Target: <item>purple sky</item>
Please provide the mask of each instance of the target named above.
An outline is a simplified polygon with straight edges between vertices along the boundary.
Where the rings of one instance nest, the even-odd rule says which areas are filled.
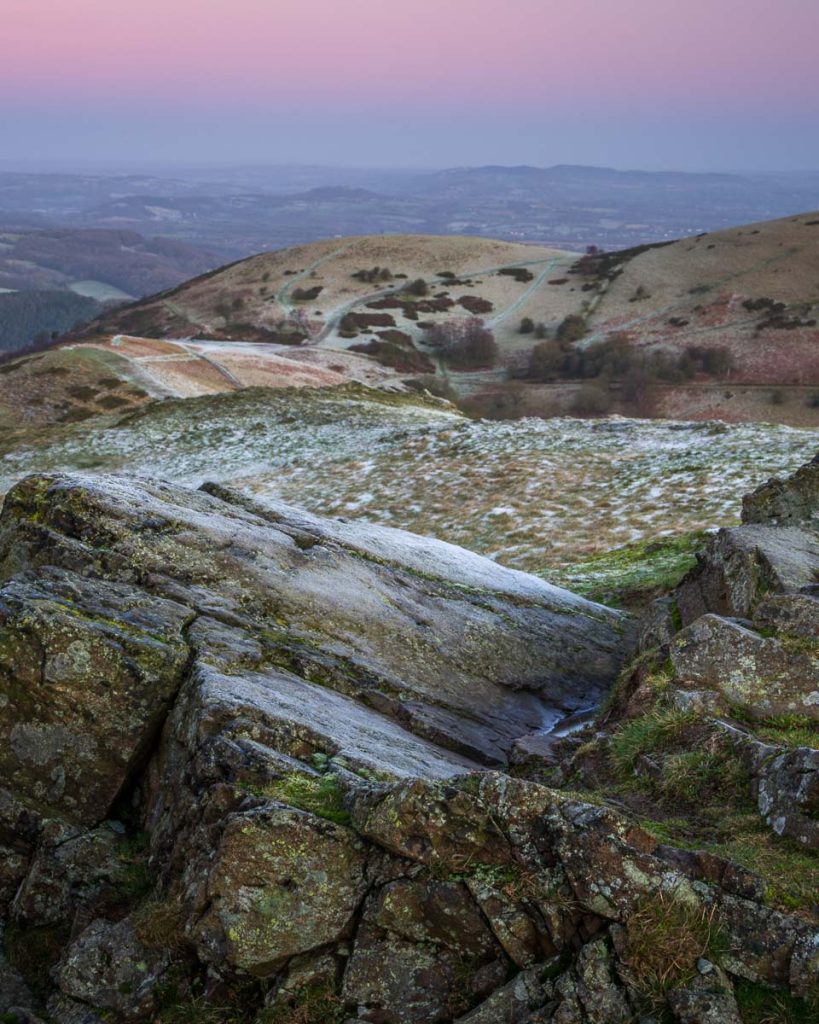
[[[146,0],[125,4],[104,0],[5,0],[0,69],[0,123],[6,160],[63,159],[308,162],[343,165],[440,166],[456,164],[584,162],[626,167],[701,169],[819,169],[819,0],[413,0],[402,5],[385,0]]]

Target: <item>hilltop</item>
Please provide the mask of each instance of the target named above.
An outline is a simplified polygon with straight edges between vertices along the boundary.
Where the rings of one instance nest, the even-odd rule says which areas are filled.
[[[437,374],[457,398],[468,400],[475,411],[495,416],[609,412],[694,419],[771,420],[806,426],[819,423],[819,213],[805,215],[611,253],[594,252],[581,257],[562,250],[469,237],[393,236],[341,239],[260,254],[103,317],[88,328],[85,337],[136,335],[142,338],[253,341],[329,350],[354,349],[403,374]],[[441,345],[441,331],[476,318],[495,336],[498,355],[455,362]],[[531,359],[537,345],[542,358]]]

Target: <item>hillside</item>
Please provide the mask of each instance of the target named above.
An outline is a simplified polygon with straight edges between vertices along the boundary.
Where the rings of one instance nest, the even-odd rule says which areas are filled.
[[[630,414],[698,419],[773,420],[798,425],[819,424],[819,214],[804,215],[636,249],[583,256],[549,248],[464,237],[408,236],[367,237],[319,243],[256,256],[104,317],[89,328],[89,335],[131,334],[151,338],[229,339],[306,345],[312,348],[355,348],[404,373],[440,373],[459,396],[469,398],[477,411],[493,415],[615,411]],[[496,362],[479,356],[468,367],[449,359],[441,348],[441,326],[478,317],[493,334],[499,350]],[[544,357],[534,364],[530,356],[538,344]]]

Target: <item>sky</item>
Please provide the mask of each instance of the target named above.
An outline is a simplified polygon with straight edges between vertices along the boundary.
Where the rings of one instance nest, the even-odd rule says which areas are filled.
[[[0,0],[0,159],[43,162],[86,161],[248,163],[315,163],[335,166],[440,167],[455,165],[584,163],[627,168],[699,170],[819,169],[819,0],[278,0]]]

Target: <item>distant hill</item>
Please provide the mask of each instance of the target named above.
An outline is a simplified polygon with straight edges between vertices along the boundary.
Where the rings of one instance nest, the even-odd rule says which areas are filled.
[[[183,242],[165,238],[147,238],[135,231],[121,230],[54,228],[43,230],[21,228],[18,218],[10,215],[6,223],[0,217],[0,288],[19,290],[46,288],[71,289],[73,282],[91,280],[111,286],[132,297],[138,297],[167,288],[214,266],[218,261],[214,255]]]
[[[53,334],[61,334],[90,319],[99,313],[102,307],[100,303],[91,298],[82,296],[66,291],[29,291],[0,294],[0,350],[13,352],[26,347],[34,341]]]
[[[621,411],[629,414],[816,423],[819,412],[819,213],[806,215],[612,253],[577,254],[549,248],[468,237],[398,236],[339,239],[260,255],[198,278],[171,291],[106,314],[88,329],[89,334],[130,334],[144,337],[281,342],[325,349],[353,348],[403,373],[438,373],[461,399],[478,397],[477,411],[495,414],[520,414]],[[443,357],[439,346],[441,325],[464,324],[477,315],[499,346],[497,359],[465,366]]]

